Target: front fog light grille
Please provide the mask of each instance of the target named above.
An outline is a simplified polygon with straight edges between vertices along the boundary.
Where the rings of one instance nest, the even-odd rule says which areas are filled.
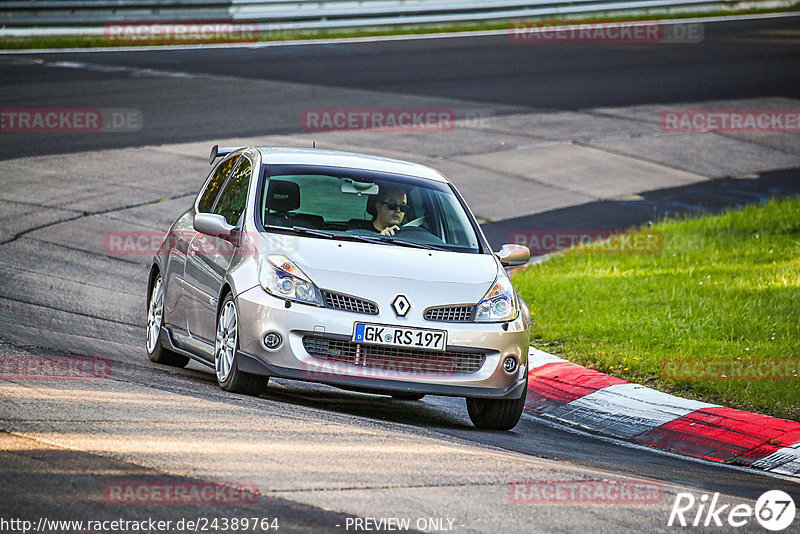
[[[486,354],[473,352],[417,350],[395,347],[354,343],[350,341],[316,336],[304,336],[303,341],[304,347],[310,356],[318,359],[383,370],[424,374],[468,374],[477,372],[484,365]]]
[[[348,295],[326,291],[322,291],[326,307],[336,309],[359,313],[374,315],[378,315],[378,307],[374,302]]]
[[[429,321],[448,322],[472,322],[474,318],[475,305],[461,305],[459,306],[452,306],[434,307],[426,309],[424,313],[424,319]]]

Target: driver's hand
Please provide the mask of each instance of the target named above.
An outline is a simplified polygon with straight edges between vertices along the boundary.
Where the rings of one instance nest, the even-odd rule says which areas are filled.
[[[385,235],[392,236],[396,233],[395,232],[399,230],[399,226],[398,225],[395,225],[387,227],[380,232],[381,235]]]

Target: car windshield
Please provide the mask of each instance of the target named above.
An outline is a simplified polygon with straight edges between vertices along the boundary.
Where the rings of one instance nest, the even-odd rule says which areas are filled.
[[[407,176],[323,167],[305,167],[281,165],[265,165],[258,211],[266,231],[283,231],[297,233],[311,237],[347,239],[398,245],[476,253],[480,252],[479,240],[470,218],[452,188],[447,184]]]

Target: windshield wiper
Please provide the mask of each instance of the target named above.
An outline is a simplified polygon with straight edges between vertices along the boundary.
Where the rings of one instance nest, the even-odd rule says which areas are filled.
[[[391,236],[378,235],[374,237],[370,236],[356,235],[351,235],[342,236],[347,239],[352,239],[366,242],[382,244],[393,244],[401,246],[405,246],[415,248],[419,248],[431,250],[445,250],[441,248],[431,245],[413,242],[395,238]]]
[[[396,237],[379,235],[374,236],[368,236],[353,234],[335,234],[300,226],[287,227],[274,225],[264,225],[264,229],[277,230],[287,230],[302,234],[334,239],[351,240],[380,244],[392,244],[402,246],[432,250],[447,250],[447,248],[433,245],[418,243],[395,238]]]
[[[319,237],[332,238],[337,237],[332,234],[322,231],[300,226],[296,226],[288,227],[284,226],[264,224],[264,228],[268,230],[287,231],[292,231],[299,234],[308,235],[318,236]]]
[[[408,241],[394,237],[390,236],[383,236],[378,239],[395,244],[425,249],[432,250],[445,250],[444,248],[434,245]]]
[[[313,235],[321,237],[332,238],[336,237],[336,236],[327,232],[300,226],[293,226],[292,230],[305,234],[309,235]]]

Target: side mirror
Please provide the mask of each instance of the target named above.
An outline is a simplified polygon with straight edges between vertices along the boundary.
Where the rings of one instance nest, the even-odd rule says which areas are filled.
[[[209,235],[221,238],[226,240],[231,241],[233,237],[231,232],[235,227],[228,224],[224,217],[218,214],[202,213],[197,213],[194,218],[193,225],[194,230]]]
[[[522,245],[510,244],[504,244],[499,251],[495,253],[503,266],[513,266],[522,265],[528,262],[530,258],[530,251],[528,247]]]

